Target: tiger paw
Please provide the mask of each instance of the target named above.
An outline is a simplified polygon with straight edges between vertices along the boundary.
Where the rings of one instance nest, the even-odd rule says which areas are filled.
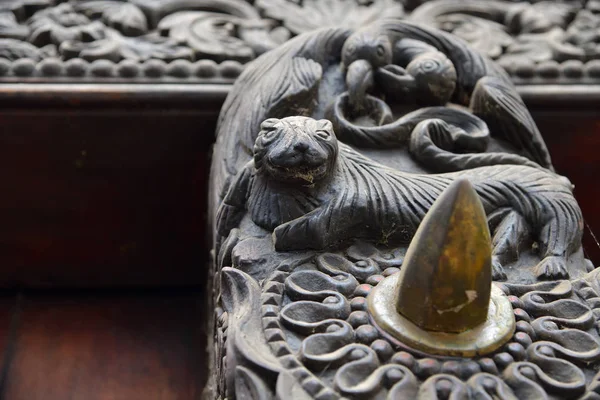
[[[289,223],[287,223],[279,226],[274,230],[272,235],[274,244],[276,251],[289,251],[296,250],[294,244],[297,244],[292,239],[289,234],[290,228],[291,227]]]
[[[507,280],[507,276],[502,265],[498,259],[497,257],[493,256],[492,259],[492,279],[495,281],[503,281]]]
[[[567,270],[566,259],[560,256],[548,256],[541,261],[536,267],[535,271],[536,275],[539,280],[552,280],[565,279],[569,278],[569,274]]]
[[[273,236],[274,245],[276,251],[298,251],[324,248],[321,238],[321,235],[315,234],[309,234],[309,230],[307,225],[309,220],[305,216],[283,224],[274,229]]]

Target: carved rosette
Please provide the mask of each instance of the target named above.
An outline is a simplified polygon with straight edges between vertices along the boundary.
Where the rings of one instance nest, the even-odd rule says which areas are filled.
[[[361,27],[383,17],[402,18],[448,31],[464,39],[499,62],[519,84],[562,83],[594,83],[600,79],[600,53],[597,48],[598,6],[596,1],[536,1],[526,2],[477,0],[466,2],[459,0],[404,1],[398,0],[256,0],[74,0],[67,2],[55,0],[7,0],[0,3],[0,80],[7,81],[66,78],[110,82],[125,80],[141,81],[158,79],[177,82],[230,82],[240,74],[245,64],[299,34],[331,26]]]

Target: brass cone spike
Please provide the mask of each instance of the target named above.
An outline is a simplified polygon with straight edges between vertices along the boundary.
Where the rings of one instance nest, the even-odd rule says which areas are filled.
[[[367,298],[368,310],[376,326],[404,345],[435,355],[468,357],[479,356],[495,351],[511,338],[515,329],[515,319],[511,303],[500,289],[491,284],[491,240],[483,205],[469,182],[465,180],[458,180],[446,189],[436,201],[422,222],[408,249],[401,271],[386,278],[371,290]]]
[[[473,328],[486,321],[490,301],[492,280],[491,271],[491,239],[486,216],[482,203],[472,186],[467,180],[457,180],[443,192],[433,205],[421,224],[407,252],[402,269],[400,281],[397,288],[398,294],[396,306],[398,312],[424,330],[452,333],[459,333]]]

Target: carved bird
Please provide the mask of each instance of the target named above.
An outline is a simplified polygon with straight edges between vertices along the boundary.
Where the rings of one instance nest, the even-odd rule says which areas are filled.
[[[228,187],[231,179],[252,156],[252,148],[258,134],[261,122],[269,118],[279,118],[292,115],[310,116],[320,112],[318,107],[324,107],[329,101],[320,101],[319,97],[330,99],[337,93],[320,93],[320,82],[326,77],[327,87],[335,92],[344,92],[343,72],[340,66],[340,57],[342,46],[353,31],[343,28],[332,28],[298,36],[280,47],[262,55],[247,66],[234,85],[222,108],[217,127],[217,137],[214,153],[225,157],[212,160],[210,210],[215,210]]]
[[[357,104],[362,96],[373,87],[378,80],[385,82],[386,87],[400,87],[408,85],[416,89],[415,94],[431,104],[442,104],[450,100],[458,104],[470,107],[473,113],[489,124],[492,135],[507,141],[528,157],[543,167],[552,168],[550,156],[534,121],[507,75],[499,66],[486,57],[473,50],[463,41],[447,33],[434,29],[421,27],[407,22],[385,19],[355,32],[345,41],[342,51],[342,62],[346,70],[346,79],[350,104]],[[400,68],[395,63],[406,64],[406,69]],[[447,64],[446,59],[453,65]]]

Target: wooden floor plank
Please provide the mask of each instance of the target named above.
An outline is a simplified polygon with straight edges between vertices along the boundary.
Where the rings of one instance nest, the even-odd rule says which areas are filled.
[[[7,370],[2,399],[7,400],[185,400],[199,398],[203,380],[204,343],[201,332],[202,293],[168,294],[135,295],[75,295],[71,294],[53,295],[29,295],[24,298],[11,362]]]

